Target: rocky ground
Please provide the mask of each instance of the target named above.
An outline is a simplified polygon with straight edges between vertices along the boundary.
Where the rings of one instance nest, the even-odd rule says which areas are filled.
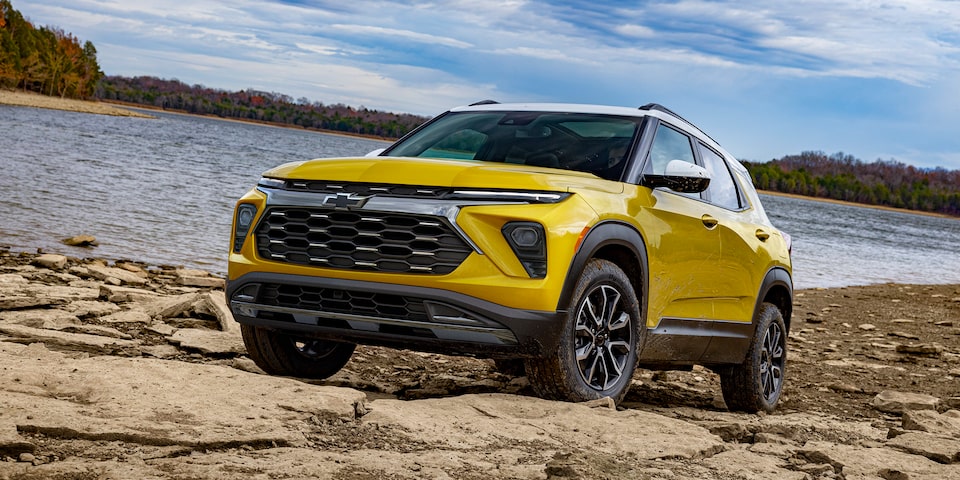
[[[496,372],[491,361],[362,347],[343,371],[325,382],[266,376],[246,357],[240,336],[223,300],[222,280],[201,271],[0,251],[0,479],[157,479],[406,478],[461,479],[513,478],[550,479],[960,479],[960,286],[885,285],[797,292],[789,346],[787,395],[775,415],[730,414],[723,405],[717,376],[705,369],[682,372],[639,371],[624,404],[618,409],[603,401],[580,405],[533,398],[525,379]]]

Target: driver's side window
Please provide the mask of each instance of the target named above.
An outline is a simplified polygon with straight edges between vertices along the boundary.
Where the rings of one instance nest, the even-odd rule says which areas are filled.
[[[658,127],[650,152],[649,161],[646,168],[645,173],[657,175],[664,175],[667,163],[673,160],[680,160],[695,164],[694,156],[689,136],[662,123]]]

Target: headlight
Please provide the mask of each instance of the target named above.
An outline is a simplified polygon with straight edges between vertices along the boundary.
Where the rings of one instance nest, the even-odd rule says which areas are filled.
[[[262,187],[273,188],[285,188],[287,181],[279,179],[266,177],[262,177],[258,182],[258,186]]]
[[[534,222],[511,222],[504,225],[501,231],[510,246],[528,274],[532,278],[545,278],[547,269],[546,254],[546,240],[545,231],[542,225]]]
[[[258,209],[254,205],[248,204],[240,204],[236,210],[234,222],[235,226],[233,248],[234,253],[239,253],[244,245],[245,239],[251,228]]]

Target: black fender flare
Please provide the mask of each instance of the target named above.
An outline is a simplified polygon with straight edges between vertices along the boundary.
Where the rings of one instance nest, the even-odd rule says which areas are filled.
[[[793,299],[793,283],[789,272],[783,267],[775,266],[768,270],[759,289],[753,314],[754,320],[764,301],[775,304],[780,310],[783,316],[784,321],[788,334],[790,329]],[[775,293],[771,296],[771,292]]]
[[[630,252],[634,265],[624,271],[638,288],[636,292],[641,308],[641,320],[645,323],[649,274],[645,241],[639,231],[627,224],[615,221],[606,221],[597,224],[587,233],[570,263],[558,301],[557,312],[565,312],[573,294],[574,289],[581,273],[590,259],[597,258],[600,251],[609,246],[617,246]],[[604,258],[616,261],[617,259],[600,254],[599,258]]]

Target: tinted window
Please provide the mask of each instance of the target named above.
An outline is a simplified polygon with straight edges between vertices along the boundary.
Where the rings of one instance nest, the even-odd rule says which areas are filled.
[[[597,114],[558,112],[521,111],[517,112],[453,112],[446,114],[394,145],[383,154],[392,156],[425,157],[444,159],[465,159],[528,165],[588,172],[609,180],[620,180],[632,144],[639,131],[642,118]]]
[[[739,196],[736,186],[726,163],[720,155],[700,143],[699,145],[701,156],[704,162],[704,166],[711,176],[711,180],[708,188],[706,191],[711,202],[726,209],[736,210],[741,207]]]
[[[660,123],[650,153],[649,162],[646,168],[646,173],[651,173],[656,175],[660,175],[664,174],[667,163],[673,160],[680,160],[691,163],[695,163],[694,157],[689,138],[686,134]]]

